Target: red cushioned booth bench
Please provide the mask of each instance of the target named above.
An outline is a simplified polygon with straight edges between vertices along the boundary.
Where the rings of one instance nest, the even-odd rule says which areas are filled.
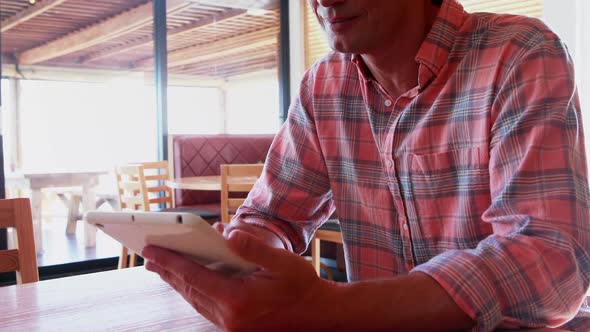
[[[220,175],[220,164],[240,164],[263,163],[265,159],[273,139],[275,135],[234,135],[223,134],[219,135],[180,135],[170,136],[168,144],[173,178],[201,176]],[[220,221],[220,204],[221,196],[219,191],[187,190],[175,190],[175,200],[176,210],[188,209],[193,211],[198,210],[204,218],[210,221]]]

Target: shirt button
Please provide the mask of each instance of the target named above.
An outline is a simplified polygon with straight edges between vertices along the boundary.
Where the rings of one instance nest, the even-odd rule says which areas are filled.
[[[404,231],[408,231],[408,226],[405,222],[403,225],[403,229]]]
[[[385,105],[386,107],[390,107],[392,105],[392,101],[390,100],[385,100]]]
[[[391,160],[387,160],[386,163],[387,167],[392,167],[393,165],[393,161]]]

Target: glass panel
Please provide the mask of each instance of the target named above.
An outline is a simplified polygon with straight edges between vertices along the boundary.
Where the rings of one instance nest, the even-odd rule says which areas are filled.
[[[169,132],[173,134],[219,134],[223,129],[223,115],[220,106],[220,100],[221,96],[220,89],[216,88],[181,86],[170,86],[168,89],[168,120]]]
[[[271,92],[278,91],[278,82],[276,78],[263,75],[259,77],[251,77],[247,79],[229,81],[226,87],[226,102],[227,132],[233,134],[268,134],[275,133],[279,126],[278,115],[279,95],[271,93],[264,94],[264,98],[252,98],[266,91]]]
[[[154,135],[156,118],[153,100],[153,87],[146,86],[141,83],[127,80],[113,83],[99,83],[23,80],[21,84],[20,122],[22,155],[21,159],[22,169],[43,171],[52,170],[81,171],[97,169],[105,171],[122,162],[148,160],[154,160],[155,156],[156,135]]]
[[[231,0],[217,1],[209,0],[193,1],[183,9],[176,11],[169,10],[174,1],[168,0],[167,30],[169,91],[168,100],[168,129],[170,135],[187,134],[246,134],[275,133],[279,125],[278,55],[279,51],[279,0]]]
[[[98,208],[106,210],[116,208],[117,195],[114,172],[114,166],[129,162],[157,160],[157,145],[155,95],[152,63],[137,64],[141,60],[152,57],[153,8],[150,0],[119,0],[94,2],[90,6],[86,0],[42,1],[1,0],[0,16],[2,20],[3,94],[2,130],[5,135],[5,165],[9,195],[30,197],[33,202],[34,219],[41,220],[41,229],[36,231],[40,266],[60,264],[90,259],[119,256],[120,245],[102,233],[90,231],[85,235],[82,221],[76,221],[84,209],[95,209],[98,202],[106,202]],[[75,204],[77,197],[83,197],[82,204]],[[186,1],[178,1],[175,6],[182,7]],[[74,216],[67,228],[68,215]]]

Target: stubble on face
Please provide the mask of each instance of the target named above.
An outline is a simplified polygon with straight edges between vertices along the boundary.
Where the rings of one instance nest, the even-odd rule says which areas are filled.
[[[380,47],[390,38],[394,38],[399,29],[395,29],[407,22],[405,17],[414,0],[350,0],[334,1],[323,7],[318,0],[309,0],[317,19],[325,32],[331,48],[339,52],[354,54],[365,54],[373,52]]]

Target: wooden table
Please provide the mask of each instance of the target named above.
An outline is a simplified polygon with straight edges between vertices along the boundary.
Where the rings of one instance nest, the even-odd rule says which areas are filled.
[[[142,267],[138,267],[43,281],[36,283],[4,287],[0,287],[0,331],[124,331],[165,331],[169,330],[186,331],[219,331],[214,325],[199,314],[176,292],[155,274],[147,271]],[[525,330],[531,332],[541,332],[560,331],[552,329]]]
[[[141,267],[43,281],[38,283],[4,287],[0,287],[0,331],[133,331],[137,330],[160,331],[170,330],[211,331],[219,331],[216,327],[199,314],[177,293],[157,276]]]
[[[96,199],[96,195],[94,190],[98,183],[99,176],[108,173],[105,171],[93,171],[89,172],[81,171],[75,171],[71,172],[53,172],[49,173],[27,172],[11,174],[7,174],[6,179],[6,187],[11,187],[31,190],[31,198],[32,214],[34,226],[35,242],[37,253],[43,252],[41,221],[42,221],[42,197],[41,193],[43,188],[68,187],[82,187],[82,203],[84,212],[93,210]],[[96,228],[84,222],[84,231],[85,243],[87,247],[94,247],[96,243]]]
[[[188,177],[178,178],[171,180],[166,181],[166,185],[174,189],[195,190],[221,191],[221,176],[217,175],[215,176],[206,176]],[[230,177],[228,181],[231,184],[242,184],[253,185],[256,181],[258,177]]]

